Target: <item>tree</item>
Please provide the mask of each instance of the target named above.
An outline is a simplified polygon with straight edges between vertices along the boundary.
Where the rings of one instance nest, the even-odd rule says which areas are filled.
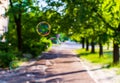
[[[14,20],[12,21],[15,23],[13,23],[16,29],[17,35],[17,44],[18,50],[22,52],[23,46],[23,35],[22,34],[23,26],[31,20],[31,18],[33,18],[36,13],[36,10],[38,6],[34,6],[33,3],[36,3],[31,0],[17,0],[19,1],[13,0],[9,0],[10,4],[10,8],[7,14],[9,15],[12,20],[12,15]],[[26,17],[23,16],[27,15],[26,16],[29,14],[31,14],[30,18],[26,19],[24,20],[26,21],[22,20]],[[31,13],[31,11],[33,12],[35,13]]]
[[[80,25],[81,23],[84,28],[84,31],[86,31],[84,26],[86,26],[85,24],[87,23],[84,23],[88,21],[88,23],[93,23],[94,26],[98,25],[100,26],[94,28],[96,29],[101,26],[97,23],[100,23],[95,21],[96,20],[92,20],[95,18],[100,19],[100,21],[104,23],[105,27],[103,28],[108,29],[112,30],[111,31],[112,36],[114,40],[113,39],[114,43],[113,41],[114,46],[113,53],[113,63],[118,63],[119,61],[119,51],[118,53],[119,45],[118,47],[119,43],[120,27],[119,19],[120,15],[119,17],[120,14],[119,9],[120,11],[119,7],[120,9],[119,1],[115,0],[106,0],[108,1],[100,0],[95,0],[97,1],[91,0],[75,0],[77,1],[69,0],[71,1],[65,0],[61,0],[66,3],[67,3],[66,9],[68,9],[69,15],[70,16],[72,17],[71,20],[74,18],[77,17],[76,20],[78,21],[74,22],[75,23],[77,23],[79,21]],[[104,38],[99,37],[99,41],[100,40],[102,40],[102,42],[100,41],[99,42],[100,47],[101,51],[100,54],[102,54],[102,47],[101,43],[102,45],[102,43],[104,39]],[[77,8],[76,12],[72,11],[75,9],[73,8]],[[79,30],[81,30],[80,26],[79,28],[78,26]],[[104,36],[102,35],[98,34],[100,35],[98,36]],[[78,14],[75,16],[73,15]],[[95,15],[95,16],[92,15],[96,14]],[[107,33],[106,31],[105,35]],[[73,22],[71,21],[72,24]],[[80,20],[78,20],[79,18]],[[75,29],[77,29],[76,27]]]
[[[22,2],[21,1],[15,6],[13,4],[12,0],[10,0],[10,4],[13,14],[15,23],[16,25],[17,32],[18,42],[18,47],[19,51],[22,51],[22,38],[21,31],[22,27],[21,23],[22,13],[21,6],[22,8]],[[15,11],[15,8],[17,8],[16,11],[17,12],[13,12],[14,9]]]
[[[120,39],[119,38],[120,32],[119,34],[120,30],[120,26],[119,19],[120,15],[119,8],[120,8],[119,1],[113,0],[112,1],[110,0],[107,1],[103,1],[101,6],[100,9],[101,10],[97,10],[94,8],[97,13],[97,14],[103,21],[112,31],[113,39],[113,63],[115,63],[115,64],[119,62],[119,45],[118,47]],[[107,14],[107,18],[106,16]]]

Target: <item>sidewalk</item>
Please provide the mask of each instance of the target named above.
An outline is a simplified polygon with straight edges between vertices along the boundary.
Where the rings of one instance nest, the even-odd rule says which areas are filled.
[[[80,60],[70,49],[62,49],[64,48],[58,49],[54,48],[49,51],[50,52],[44,53],[43,53],[41,58],[36,61],[33,61],[29,62],[23,66],[17,69],[12,71],[4,72],[0,73],[0,83],[95,83],[95,82],[88,73],[84,66]],[[57,48],[59,48],[58,46]]]
[[[57,57],[57,58],[50,59],[46,60],[49,62],[45,65],[48,65],[48,68],[46,70],[46,74],[44,79],[45,83],[95,83],[93,79],[90,76],[87,71],[84,67],[79,58],[69,50],[64,49],[63,51],[63,49],[58,51],[57,49],[53,49],[50,53],[54,54],[55,53]],[[40,79],[39,81],[41,81]]]

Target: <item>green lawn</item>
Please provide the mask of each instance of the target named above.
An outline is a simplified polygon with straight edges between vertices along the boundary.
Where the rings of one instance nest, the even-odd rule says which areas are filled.
[[[83,59],[85,59],[91,62],[91,63],[103,65],[109,65],[113,67],[112,62],[113,61],[112,59],[113,55],[112,57],[112,51],[108,50],[104,50],[104,54],[103,57],[100,58],[99,56],[98,49],[96,49],[96,53],[90,53],[90,51],[86,51],[85,49],[78,49],[80,50],[76,50],[79,57]],[[119,65],[116,66],[119,67]]]

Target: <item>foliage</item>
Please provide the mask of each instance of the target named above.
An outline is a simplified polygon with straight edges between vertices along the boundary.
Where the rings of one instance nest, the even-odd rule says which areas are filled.
[[[61,42],[67,41],[69,39],[64,33],[60,33],[60,37],[59,38]]]
[[[25,44],[24,42],[24,47],[23,52],[26,53],[30,53],[34,56],[32,57],[36,57],[39,56],[42,52],[43,51],[44,51],[51,47],[52,45],[51,41],[48,39],[44,37],[43,37],[38,41],[33,41],[35,40],[31,41],[33,40],[29,41],[28,40]]]
[[[45,43],[47,48],[48,48],[52,46],[52,44],[51,40],[47,39],[46,37],[42,37],[40,41],[42,42],[40,43],[44,43],[45,46]]]
[[[14,29],[16,30],[14,30],[16,34],[13,36],[17,36],[16,37],[17,42],[15,46],[17,46],[18,50],[22,52],[23,44],[24,39],[23,41],[22,37],[23,38],[22,32],[23,30],[23,25],[24,25],[29,22],[29,20],[33,18],[33,17],[40,12],[38,12],[39,10],[38,6],[37,6],[35,1],[31,0],[26,0],[28,1],[24,0],[17,1],[15,0],[9,0],[10,4],[10,6],[8,12],[5,14],[7,15],[11,18],[10,21],[11,26],[12,24],[12,28],[10,25],[10,28]],[[24,17],[25,16],[27,17]],[[34,23],[33,24],[34,26]]]
[[[10,47],[8,43],[4,42],[0,42],[0,50],[3,51],[8,52]]]
[[[15,60],[11,62],[10,61],[9,68],[11,70],[19,67],[21,63],[20,61]]]
[[[9,22],[9,30],[6,34],[5,37],[6,35],[7,42],[11,44],[12,50],[17,50],[17,51],[19,50],[18,45],[22,47],[21,48],[22,53],[29,53],[33,54],[34,57],[39,55],[42,51],[46,50],[48,48],[45,46],[50,45],[48,47],[51,45],[49,44],[48,43],[51,43],[47,41],[47,43],[46,45],[45,45],[46,41],[43,42],[43,39],[41,42],[40,40],[42,37],[41,36],[37,34],[36,29],[36,25],[40,22],[46,19],[48,17],[44,16],[43,15],[43,11],[40,10],[37,4],[37,1],[29,0],[29,1],[24,0],[18,1],[10,0],[10,8],[6,14],[7,15],[8,15],[10,19]],[[21,35],[21,39],[19,38]],[[17,20],[17,24],[16,22]],[[19,28],[19,32],[18,30]]]
[[[11,62],[17,59],[16,55],[12,52],[8,52],[0,51],[0,67],[9,67],[10,62]]]

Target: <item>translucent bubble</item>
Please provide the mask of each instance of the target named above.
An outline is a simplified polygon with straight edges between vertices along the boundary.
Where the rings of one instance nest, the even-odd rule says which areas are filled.
[[[37,25],[36,29],[37,33],[42,36],[46,36],[49,35],[51,27],[50,26],[47,22],[41,22]]]

